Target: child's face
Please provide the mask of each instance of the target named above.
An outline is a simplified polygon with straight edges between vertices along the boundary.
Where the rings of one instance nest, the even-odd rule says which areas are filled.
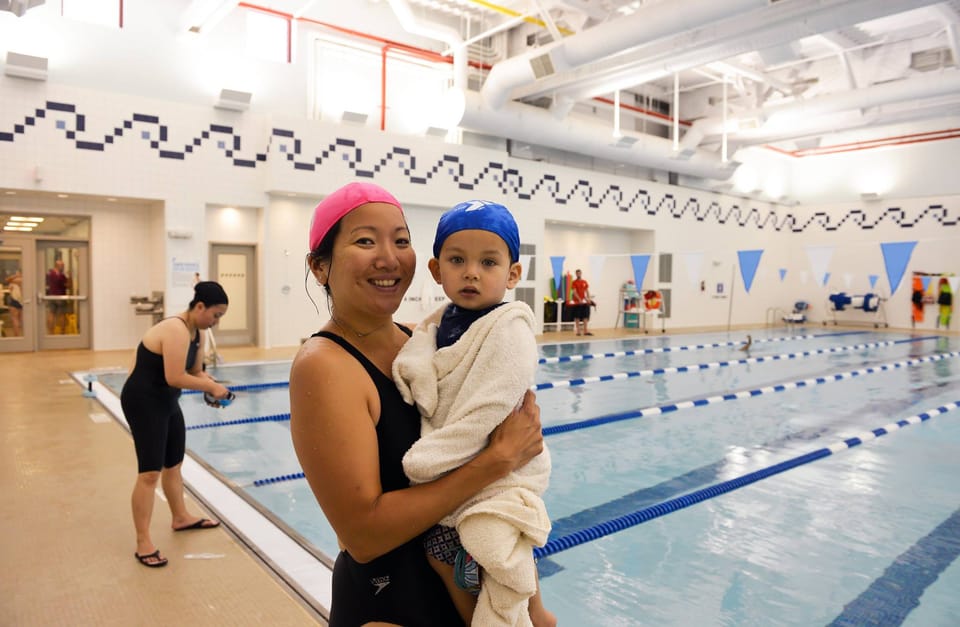
[[[430,259],[428,266],[436,282],[441,284],[446,295],[456,305],[465,309],[479,310],[502,302],[506,291],[516,286],[521,274],[521,264],[511,262],[509,251],[503,239],[494,233],[483,230],[463,230],[451,234],[443,243],[439,258]]]

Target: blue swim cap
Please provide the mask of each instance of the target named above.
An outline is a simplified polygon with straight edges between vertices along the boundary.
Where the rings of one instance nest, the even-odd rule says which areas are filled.
[[[439,221],[433,246],[433,254],[435,258],[439,258],[443,243],[451,234],[464,230],[484,230],[494,233],[502,238],[506,244],[513,264],[519,261],[519,234],[517,225],[511,213],[505,206],[488,201],[476,200],[460,203],[443,214]]]

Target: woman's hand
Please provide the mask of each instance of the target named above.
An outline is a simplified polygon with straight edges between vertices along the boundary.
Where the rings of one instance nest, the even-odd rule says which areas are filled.
[[[488,450],[497,454],[504,467],[503,476],[521,467],[543,451],[544,445],[540,417],[540,409],[536,402],[536,395],[527,389],[520,407],[516,409],[491,433]]]
[[[230,390],[225,386],[219,383],[212,379],[213,387],[210,393],[218,400],[222,400],[227,398],[230,394]]]

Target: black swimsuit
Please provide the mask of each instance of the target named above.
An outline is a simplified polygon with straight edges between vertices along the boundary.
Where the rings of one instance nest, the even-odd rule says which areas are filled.
[[[185,454],[185,422],[179,403],[181,389],[167,385],[164,372],[163,356],[147,349],[142,342],[138,346],[134,369],[125,382],[120,397],[122,409],[133,436],[138,462],[138,472],[158,471],[176,466],[182,462]],[[195,363],[199,348],[200,337],[198,329],[189,346],[185,368],[188,372]]]
[[[345,551],[341,551],[336,560],[333,575],[332,602],[329,627],[356,627],[368,622],[381,621],[412,627],[454,627],[464,625],[441,580],[428,564],[423,547],[422,536],[418,536],[386,554],[367,563],[359,563]],[[348,352],[364,367],[377,389],[381,408],[376,430],[378,441],[381,485],[384,492],[407,488],[410,484],[402,468],[402,456],[420,436],[420,417],[416,407],[404,402],[393,381],[343,338],[327,332],[319,332],[313,335],[334,341]],[[398,325],[408,336],[411,330]]]

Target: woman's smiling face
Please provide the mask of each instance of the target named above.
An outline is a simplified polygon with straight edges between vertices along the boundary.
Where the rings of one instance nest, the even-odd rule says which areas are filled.
[[[416,267],[416,255],[410,241],[410,234],[400,209],[388,203],[367,203],[351,211],[342,218],[330,261],[320,265],[327,273],[326,280],[337,315],[341,317],[392,315],[396,311],[412,281]]]

